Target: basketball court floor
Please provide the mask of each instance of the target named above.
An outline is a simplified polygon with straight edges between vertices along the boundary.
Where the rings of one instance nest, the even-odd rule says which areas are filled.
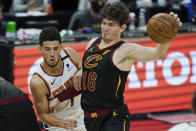
[[[196,115],[194,114],[189,110],[179,110],[181,111],[164,112],[160,113],[148,114],[145,116],[138,116],[136,115],[134,116],[139,118],[131,121],[131,127],[130,131],[166,131],[173,126],[177,124],[186,122],[191,121],[196,121]]]

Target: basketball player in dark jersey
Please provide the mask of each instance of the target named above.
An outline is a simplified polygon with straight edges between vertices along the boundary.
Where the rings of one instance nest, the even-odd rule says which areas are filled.
[[[82,92],[81,105],[84,112],[85,116],[84,120],[87,131],[129,131],[130,127],[130,116],[128,108],[124,101],[123,95],[128,74],[130,71],[132,66],[135,61],[144,61],[157,60],[163,58],[166,53],[170,43],[158,44],[157,48],[149,47],[143,47],[138,44],[134,43],[127,43],[121,40],[120,36],[122,32],[126,29],[129,19],[129,11],[125,4],[119,2],[107,4],[102,8],[101,13],[102,21],[101,26],[102,34],[102,38],[96,38],[91,40],[88,45],[84,55],[82,64],[83,68],[82,87]],[[174,17],[180,26],[181,24],[177,14],[171,13],[169,14]]]
[[[34,112],[34,110],[32,106],[32,103],[28,97],[28,95],[7,81],[0,77],[0,131],[41,131],[37,123],[37,118]]]

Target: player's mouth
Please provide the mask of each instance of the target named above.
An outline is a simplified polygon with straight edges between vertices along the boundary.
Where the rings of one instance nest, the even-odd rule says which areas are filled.
[[[56,61],[54,60],[56,59],[52,58],[49,60],[53,63]]]
[[[104,37],[105,36],[108,36],[110,34],[106,32],[103,32]]]

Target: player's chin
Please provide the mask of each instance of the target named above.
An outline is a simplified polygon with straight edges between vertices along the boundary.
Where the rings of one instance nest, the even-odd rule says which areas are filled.
[[[103,37],[102,36],[103,41],[107,42],[109,40],[107,38]]]
[[[104,38],[108,38],[109,36],[109,34],[107,33],[102,33],[102,37]]]
[[[102,38],[104,41],[110,41],[110,37],[107,35],[103,35]]]
[[[56,67],[57,63],[58,62],[50,62],[49,65],[51,67]]]

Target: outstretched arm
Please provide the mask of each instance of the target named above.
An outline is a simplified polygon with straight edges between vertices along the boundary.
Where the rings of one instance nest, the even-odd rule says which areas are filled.
[[[162,59],[166,54],[170,44],[170,42],[166,43],[158,44],[156,48],[148,47],[144,47],[137,44],[130,44],[131,48],[129,47],[128,49],[126,48],[130,53],[129,57],[132,59],[139,61],[144,61],[155,60]],[[178,26],[181,26],[182,24],[177,14],[175,14],[172,12],[169,14],[175,19],[178,24]]]
[[[120,69],[126,71],[130,71],[132,66],[135,61],[142,61],[140,62],[155,60],[163,59],[166,54],[170,44],[170,42],[167,43],[157,44],[157,46],[155,47],[145,47],[135,43],[129,43],[123,44],[116,50],[115,51],[112,60],[113,58],[113,63]],[[172,12],[172,13],[169,14],[174,17],[176,20],[179,26],[181,26],[182,22],[181,24],[180,20],[177,15]]]

